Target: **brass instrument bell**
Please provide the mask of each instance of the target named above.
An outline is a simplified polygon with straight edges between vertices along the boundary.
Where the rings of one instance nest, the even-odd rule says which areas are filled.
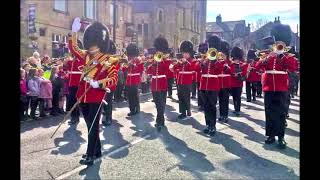
[[[207,59],[212,60],[216,60],[217,58],[218,52],[215,48],[212,48],[208,49],[208,50],[206,54]]]

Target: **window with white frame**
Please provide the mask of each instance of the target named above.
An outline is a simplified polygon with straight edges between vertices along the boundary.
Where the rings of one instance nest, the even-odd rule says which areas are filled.
[[[97,0],[84,0],[84,7],[85,17],[91,19],[96,19],[97,10],[96,1]]]
[[[59,43],[61,39],[61,35],[53,34],[52,35],[52,43]]]
[[[54,0],[54,9],[60,11],[66,12],[67,10],[67,1],[65,0]]]
[[[114,5],[112,4],[111,3],[109,7],[110,9],[109,8],[110,15],[109,13],[110,20],[110,24],[113,25],[114,21]]]

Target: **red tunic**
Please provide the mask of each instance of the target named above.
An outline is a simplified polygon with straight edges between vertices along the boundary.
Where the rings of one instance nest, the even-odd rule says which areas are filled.
[[[174,72],[173,72],[168,69],[167,74],[166,75],[167,79],[173,79],[175,76]],[[164,59],[164,62],[167,63],[168,68],[170,65],[171,63],[172,65],[172,60],[170,59]]]
[[[247,71],[247,73],[249,73],[246,81],[251,82],[257,82],[261,81],[261,75],[258,74],[260,68],[258,67],[257,67],[256,63],[257,65],[257,61],[253,61],[252,63],[248,64]],[[249,70],[250,66],[252,68],[251,71]]]
[[[66,70],[68,74],[68,85],[69,87],[78,86],[79,84],[82,72],[83,64],[84,66],[84,61],[82,61],[77,58],[73,59],[75,60],[71,60],[67,61],[67,68]]]
[[[222,66],[227,65],[227,68],[223,67],[223,69],[222,73],[218,75],[219,77],[220,89],[231,88],[231,69],[230,67],[231,61],[228,59],[225,60],[220,62],[224,65]]]
[[[234,63],[231,63],[230,66],[231,70],[230,68],[231,74],[231,87],[242,87],[243,85],[243,81],[239,80],[236,75],[235,73],[237,73],[237,67],[238,65]],[[240,65],[241,75],[243,77],[245,77],[247,73],[247,68],[248,64],[247,64],[242,61],[240,61]]]
[[[177,84],[180,85],[190,85],[192,84],[193,72],[193,66],[191,64],[192,58],[190,58],[184,63],[179,63],[173,66],[174,71],[177,73]]]
[[[282,58],[278,57],[275,53],[272,53],[268,56],[266,61],[260,61],[258,62],[258,66],[263,66],[265,69],[265,73],[262,74],[262,81],[263,91],[288,91],[289,80],[287,71],[292,72],[294,69],[294,65],[292,62],[291,58],[293,58],[294,57],[284,56]]]
[[[169,63],[162,61],[158,63],[156,62],[148,66],[147,73],[151,75],[151,89],[153,92],[162,91],[166,91],[167,89],[167,78],[166,76],[169,69]]]
[[[202,75],[200,81],[200,90],[217,91],[221,90],[220,89],[219,79],[218,75],[222,73],[223,69],[223,63],[219,61],[215,61],[213,62],[210,60],[203,62],[201,66],[201,71]]]
[[[124,68],[127,72],[126,85],[128,86],[139,85],[141,82],[141,77],[142,73],[144,70],[144,66],[142,62],[137,58],[133,59],[132,59],[130,63],[133,65],[127,65],[129,66]]]
[[[199,60],[195,59],[191,62],[191,64],[194,70],[193,73],[193,82],[199,82],[201,77],[201,69]]]

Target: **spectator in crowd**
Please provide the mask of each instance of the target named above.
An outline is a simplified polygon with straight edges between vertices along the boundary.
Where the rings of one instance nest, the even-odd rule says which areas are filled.
[[[27,87],[25,75],[25,71],[24,69],[20,69],[20,119],[21,121],[25,121],[27,118],[26,113],[25,115],[25,111],[27,100]]]
[[[22,68],[23,68],[25,72],[25,76],[27,87],[27,92],[28,90],[28,82],[29,78],[28,80],[29,75],[29,71],[31,67],[29,63],[24,63],[26,64],[23,64]],[[25,116],[28,117],[29,117],[28,113],[30,101],[30,97],[27,93],[27,100],[25,104],[25,109],[24,107],[25,111]]]
[[[41,65],[42,63],[42,69],[45,71],[51,71],[50,58],[49,56],[45,55],[42,60]]]
[[[62,66],[59,66],[59,70],[58,77],[63,83],[63,90],[62,94],[59,98],[59,110],[60,108],[59,112],[63,114],[64,113],[65,113],[64,109],[64,105],[66,101],[66,97],[68,96],[69,92],[68,85],[68,81],[67,74],[65,70],[66,66],[64,63]],[[65,60],[64,62],[66,62]]]
[[[33,68],[37,68],[39,69],[41,68],[41,64],[40,55],[38,52],[34,52],[33,54],[34,55],[28,58],[28,63],[30,63],[30,64]]]
[[[51,81],[44,78],[43,75],[44,71],[41,69],[37,71],[39,72],[40,88],[39,100],[40,104],[39,106],[40,112],[40,117],[44,117],[48,115],[44,112],[52,108],[52,86]]]
[[[32,119],[36,120],[37,118],[35,113],[38,105],[38,99],[40,92],[40,86],[38,78],[38,70],[35,68],[31,68],[29,71],[28,84],[28,88],[31,104],[31,110],[30,115]]]
[[[50,114],[54,116],[58,115],[59,112],[60,114],[59,104],[59,100],[63,95],[63,85],[64,83],[60,77],[58,76],[59,72],[59,67],[57,66],[55,66],[52,68],[50,80],[52,84],[52,110]]]

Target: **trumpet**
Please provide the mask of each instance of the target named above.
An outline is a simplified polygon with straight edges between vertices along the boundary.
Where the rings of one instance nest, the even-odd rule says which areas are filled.
[[[169,54],[167,54],[160,52],[156,52],[153,57],[154,61],[159,62],[164,61],[162,60],[169,57]]]

